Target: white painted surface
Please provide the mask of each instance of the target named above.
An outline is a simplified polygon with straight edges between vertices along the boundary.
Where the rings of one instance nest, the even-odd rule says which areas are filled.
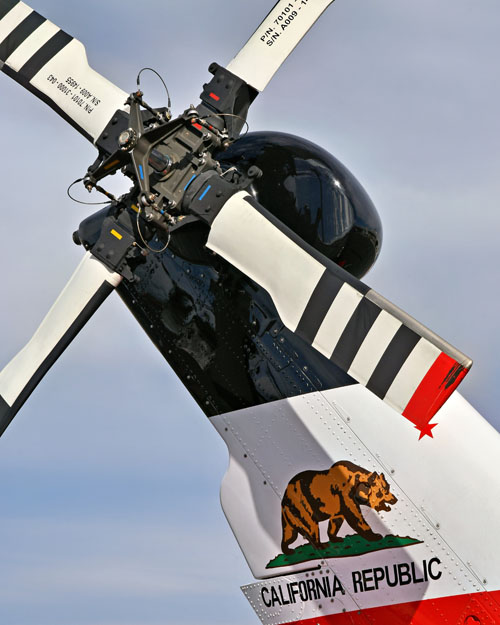
[[[360,385],[355,385],[320,393],[313,393],[219,416],[211,420],[228,445],[231,461],[221,489],[221,501],[228,520],[255,576],[288,575],[309,569],[320,561],[278,569],[266,569],[266,564],[281,552],[281,498],[290,479],[302,470],[324,470],[339,460],[348,460],[368,470],[384,473],[398,502],[390,512],[377,513],[363,505],[363,515],[375,532],[417,538],[423,543],[404,548],[395,548],[354,557],[330,558],[321,567],[339,576],[346,590],[345,601],[351,600],[361,608],[500,588],[500,574],[497,564],[500,548],[499,524],[497,463],[500,456],[500,436],[459,394],[455,393],[437,415],[439,426],[433,430],[435,439],[426,438],[420,441],[413,425]],[[441,579],[393,588],[381,587],[370,592],[356,592],[352,575],[354,571],[403,563],[413,564],[421,571],[423,562],[438,557]],[[268,616],[268,624],[293,621],[292,606],[282,608],[279,618],[260,601],[258,586],[253,598],[259,610]],[[310,617],[342,610],[338,602],[323,604],[323,612],[318,611],[318,602],[307,602],[305,609]],[[356,533],[344,522],[339,535]],[[326,540],[326,527],[321,526],[322,540]]]
[[[403,365],[386,394],[384,400],[397,410],[403,412],[414,393],[433,364],[442,352],[439,349],[424,338],[421,338]]]
[[[242,191],[231,197],[213,222],[206,246],[221,256],[267,290],[271,296],[283,323],[291,330],[295,330],[314,290],[325,270],[325,266],[312,257],[277,228],[247,202],[245,198],[250,198],[249,194]]]
[[[399,320],[395,318],[384,310],[382,310],[367,334],[367,335],[353,361],[348,373],[362,384],[366,385],[377,365],[380,359],[402,324]]]
[[[47,21],[42,24],[15,50],[6,60],[7,65],[16,71],[19,71],[30,58],[39,50],[56,34],[60,31],[59,27],[49,21]]]
[[[228,200],[213,222],[207,242],[207,247],[221,256],[264,288],[271,296],[282,321],[288,329],[295,331],[318,283],[327,268],[293,241],[267,219],[246,200],[251,197],[242,190]],[[377,297],[382,304],[397,313],[397,317],[383,309],[369,330],[349,370],[349,374],[361,384],[366,385],[388,346],[401,326],[403,318],[415,332],[422,332],[426,338],[422,338],[396,375],[384,399],[390,407],[403,412],[414,392],[440,353],[440,349],[429,342],[431,338],[441,346],[446,344],[443,340],[405,313],[371,290],[372,297]],[[345,282],[335,297],[318,330],[312,346],[329,359],[363,297],[362,293]]]
[[[32,80],[31,84],[49,97],[83,129],[96,140],[100,135],[115,112],[119,109],[124,109],[128,94],[123,91],[91,68],[88,64],[86,52],[82,43],[74,39],[48,62]],[[73,87],[65,81],[69,79],[75,80],[79,87]],[[58,86],[62,84],[70,89],[69,93],[61,91]],[[78,101],[73,100],[73,95],[85,101],[81,107]],[[57,84],[48,80],[51,75],[57,79]],[[85,91],[93,95],[89,98],[85,95]]]
[[[343,332],[363,297],[361,293],[346,283],[341,288],[334,300],[323,321],[318,331],[314,340],[313,345],[317,350],[328,358],[330,358]]]
[[[0,21],[0,43],[2,43],[13,30],[27,17],[34,11],[24,3],[20,2],[10,11]]]
[[[27,384],[101,286],[106,282],[115,287],[123,280],[120,275],[112,272],[88,252],[87,252],[72,277],[29,342],[10,362],[0,373],[0,395],[11,407]]]
[[[89,67],[85,47],[77,40],[73,40],[49,61],[32,80],[31,84],[55,103],[88,134],[96,141],[117,109],[124,109],[129,95]],[[19,71],[26,62],[61,29],[49,21],[45,21],[6,59],[6,64],[15,71]],[[32,13],[33,9],[21,2],[12,9],[0,22],[0,43],[27,17]]]
[[[406,326],[419,335],[425,338],[443,352],[455,360],[465,368],[470,369],[473,363],[471,359],[455,347],[403,310],[374,290],[370,290],[367,294],[366,297],[381,308],[398,319]]]
[[[263,90],[289,55],[325,10],[335,0],[281,0],[264,20],[254,34],[226,68],[238,76],[259,91]]]

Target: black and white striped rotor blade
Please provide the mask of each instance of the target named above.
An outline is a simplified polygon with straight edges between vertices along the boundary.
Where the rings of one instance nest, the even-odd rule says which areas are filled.
[[[54,363],[108,296],[119,284],[122,279],[120,275],[111,271],[88,252],[36,332],[28,343],[0,373],[0,435],[3,433],[16,414]]]
[[[94,144],[117,110],[124,108],[128,95],[95,71],[89,66],[85,49],[83,44],[40,15],[23,2],[16,0],[0,0],[0,69],[45,102]]]
[[[271,296],[284,325],[415,424],[421,432],[428,433],[430,420],[473,365],[470,359],[414,319],[315,250],[261,206],[247,193],[243,191],[231,196],[212,222],[207,247],[221,256],[267,290]]]
[[[334,0],[280,0],[274,7],[242,49],[226,68],[261,93],[290,54],[322,14]]]

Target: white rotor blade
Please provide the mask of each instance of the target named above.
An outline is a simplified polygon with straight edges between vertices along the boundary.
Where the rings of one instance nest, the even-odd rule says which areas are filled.
[[[229,199],[212,222],[207,247],[217,253],[268,291],[284,325],[415,424],[422,433],[429,434],[429,421],[467,373],[473,363],[470,359],[404,312],[312,248],[259,204],[248,193],[241,191]]]
[[[321,15],[334,0],[280,0],[275,6],[243,48],[229,64],[226,69],[234,74],[259,91],[263,91],[271,79],[293,50]]]
[[[89,66],[85,49],[82,43],[67,34],[55,25],[41,16],[23,2],[15,0],[0,0],[0,69],[44,101],[92,142],[96,141],[109,121],[117,110],[124,108],[128,95],[95,71]]]
[[[122,279],[120,275],[111,271],[88,251],[77,269],[45,318],[29,342],[0,373],[0,435],[4,432],[7,426],[50,368],[111,292],[118,286]]]

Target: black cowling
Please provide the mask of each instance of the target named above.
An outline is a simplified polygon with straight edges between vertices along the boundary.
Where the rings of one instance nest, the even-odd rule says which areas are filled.
[[[261,204],[316,249],[358,278],[364,276],[378,257],[382,240],[382,225],[375,206],[362,186],[348,169],[327,151],[311,142],[293,135],[277,132],[257,132],[244,135],[225,151],[216,155],[224,170],[233,165],[245,170],[254,165],[263,170],[263,176],[253,182],[250,191]]]

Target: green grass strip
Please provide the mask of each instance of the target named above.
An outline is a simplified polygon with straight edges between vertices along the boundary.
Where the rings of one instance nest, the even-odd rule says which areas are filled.
[[[291,555],[280,554],[268,563],[266,569],[288,566],[314,560],[321,559],[358,556],[369,553],[386,549],[406,547],[423,542],[410,537],[404,537],[389,535],[384,537],[378,541],[373,542],[369,541],[358,535],[347,535],[341,542],[327,543],[324,549],[319,550],[314,548],[310,543],[298,546]]]

